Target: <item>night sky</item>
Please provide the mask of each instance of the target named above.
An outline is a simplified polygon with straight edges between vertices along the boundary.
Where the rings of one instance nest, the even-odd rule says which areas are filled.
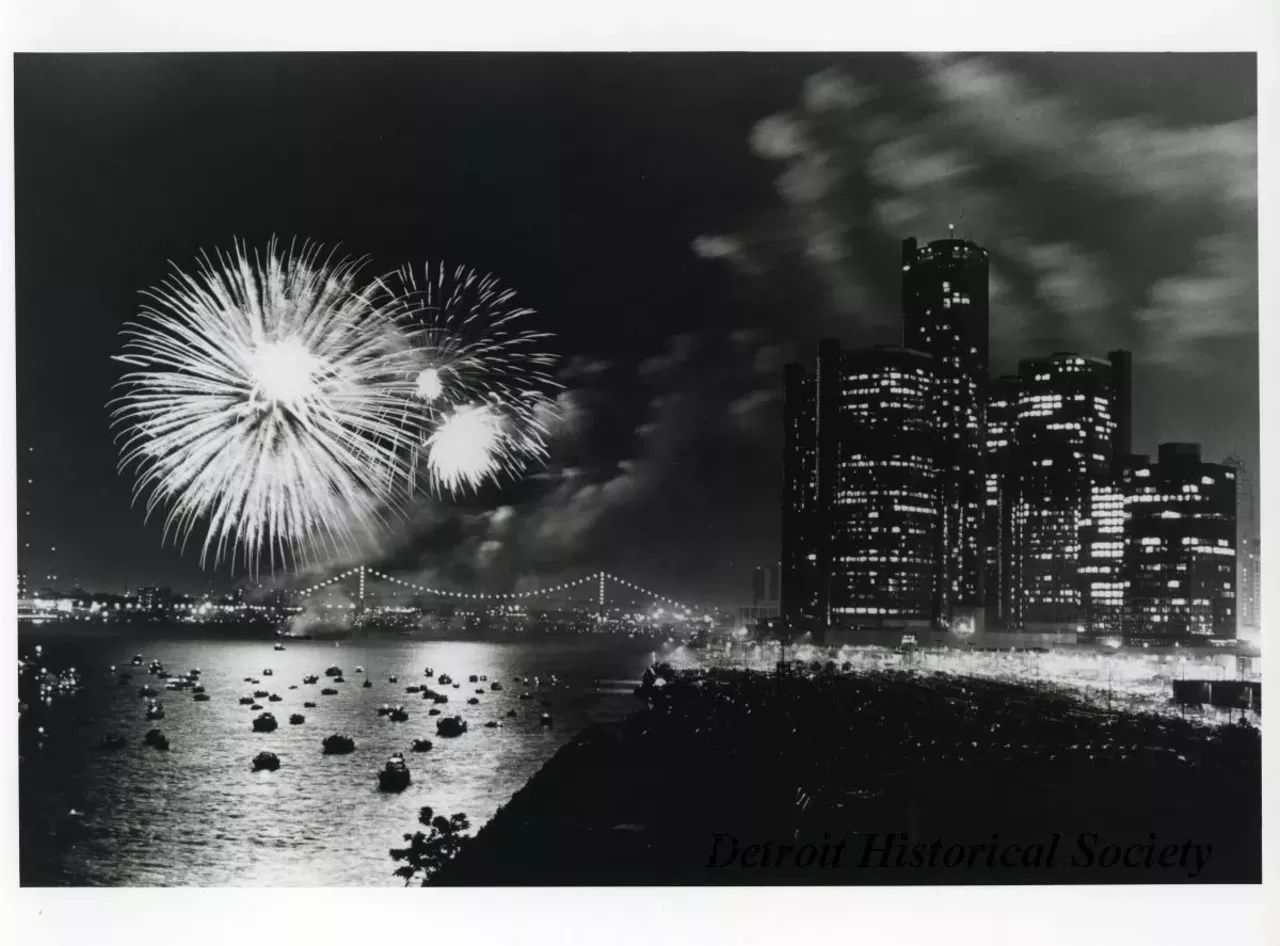
[[[949,223],[993,252],[992,370],[1010,370],[1018,358],[1069,349],[1099,356],[1118,345],[1135,351],[1135,448],[1151,453],[1159,440],[1201,441],[1207,460],[1237,453],[1255,468],[1258,451],[1256,84],[1254,56],[1053,55],[968,57],[719,55],[292,55],[16,57],[17,379],[20,568],[106,591],[149,582],[191,591],[232,586],[243,576],[199,568],[197,551],[162,547],[159,517],[147,524],[117,466],[106,406],[120,372],[118,331],[173,262],[186,267],[200,250],[296,235],[371,256],[371,272],[439,258],[493,272],[519,291],[563,354],[566,417],[546,472],[464,504],[425,502],[389,541],[381,564],[412,579],[471,590],[520,590],[604,568],[674,596],[731,604],[747,600],[751,567],[778,558],[781,366],[829,334],[855,345],[897,341],[900,238],[941,238]]]

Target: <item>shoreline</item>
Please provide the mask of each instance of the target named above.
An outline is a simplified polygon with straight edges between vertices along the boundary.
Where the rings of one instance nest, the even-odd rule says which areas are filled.
[[[647,689],[645,705],[622,722],[591,725],[558,750],[434,879],[432,885],[564,885],[1256,883],[1261,879],[1261,762],[1258,730],[1238,724],[1214,729],[1171,718],[1103,711],[1056,693],[985,679],[886,672],[773,676],[742,670],[678,673],[667,686]]]

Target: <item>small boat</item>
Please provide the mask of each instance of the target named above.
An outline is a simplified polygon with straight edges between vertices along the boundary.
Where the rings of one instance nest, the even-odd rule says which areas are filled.
[[[520,694],[518,698],[521,700],[527,700],[531,698],[529,693],[525,692]]]
[[[466,732],[468,727],[466,721],[459,716],[441,718],[437,723],[437,731],[438,735],[448,738],[458,737]]]
[[[433,677],[435,673],[434,668],[430,667],[426,667],[424,671],[424,675],[429,678]]]
[[[452,682],[452,678],[447,674],[441,674],[438,678],[438,682],[442,685],[448,685]]]
[[[355,666],[354,673],[358,674],[362,674],[365,672],[363,666]]]
[[[265,668],[262,672],[262,676],[272,676],[274,671],[270,668]]]
[[[467,700],[468,705],[478,705],[480,701],[477,697],[472,697]]]
[[[194,693],[193,697],[194,701],[201,702],[208,701],[212,698],[205,692]]]
[[[165,715],[162,704],[153,701],[148,707],[146,714],[146,720],[152,720],[163,719]]]
[[[545,727],[550,727],[553,722],[551,715],[548,713],[543,713],[540,717],[540,724]]]
[[[499,682],[496,681],[490,684],[490,691],[499,691],[503,690],[503,685]]]
[[[201,694],[205,693],[205,689],[202,685],[197,685],[192,688],[193,694]]]
[[[406,693],[411,694],[415,694],[420,692],[422,688],[419,686],[408,686],[405,690]]]
[[[269,691],[263,690],[255,690],[252,695],[256,698],[264,698],[269,696]]]
[[[390,714],[391,708],[389,704],[383,704],[377,711],[377,715],[381,716],[385,716]]]
[[[452,685],[454,689],[460,688],[460,683],[456,682],[455,681]]]
[[[345,678],[341,676],[337,676],[332,679],[332,682],[337,683],[345,683]]]
[[[278,724],[274,716],[268,712],[264,712],[254,719],[252,725],[254,732],[271,732],[278,728]]]
[[[325,676],[332,677],[337,677],[342,675],[342,669],[335,665],[336,666],[331,666],[325,670]]]
[[[143,698],[154,697],[158,695],[158,691],[152,686],[144,686],[139,688],[137,692],[139,697]]]
[[[307,685],[312,685],[318,683],[318,676],[314,675],[309,675],[304,677],[303,683]]]
[[[468,677],[468,682],[475,683],[479,682],[479,676],[473,674]]]
[[[516,710],[512,709],[507,712],[506,715],[509,718],[514,718],[518,715]]]
[[[257,678],[251,678],[247,681],[254,685],[260,684],[260,680]]]
[[[343,734],[333,734],[324,739],[322,745],[324,754],[349,754],[355,750],[355,742],[351,737]]]
[[[271,694],[268,698],[268,702],[280,702],[283,698],[277,694]]]
[[[241,697],[238,701],[240,705],[251,705],[254,703],[254,699],[251,697]]]
[[[288,688],[290,690],[294,690],[298,689],[298,685],[294,684],[296,685],[289,685]]]
[[[255,679],[250,676],[246,676],[242,681],[251,684],[255,682]]]
[[[299,725],[305,723],[305,715],[295,713],[290,715],[289,722],[292,725]]]
[[[502,722],[491,720],[484,724],[486,728],[498,728],[502,726]]]
[[[409,715],[403,706],[398,706],[388,714],[391,722],[404,722],[408,720]]]
[[[274,644],[273,649],[276,651],[283,651],[286,649],[283,643],[278,642]]]
[[[362,688],[372,688],[373,684],[367,677],[362,684]]]
[[[125,748],[126,744],[125,738],[117,734],[108,734],[101,737],[100,748],[104,750],[117,750]]]
[[[131,663],[134,666],[140,666],[145,661],[142,655],[138,654],[133,657]]]
[[[250,706],[251,711],[258,711],[263,709],[262,705],[255,702],[255,703]]]
[[[486,675],[481,674],[479,678],[480,682],[488,682],[488,680],[487,675]]]
[[[332,688],[325,688],[321,690],[321,695],[330,696],[339,694],[337,690]]]
[[[315,708],[317,704],[313,702],[304,702],[303,707],[306,708]]]
[[[414,739],[412,743],[412,750],[415,752],[425,752],[430,751],[433,747],[433,743],[428,739]]]
[[[482,695],[487,692],[486,691],[483,687],[475,689],[475,693],[478,695]]]
[[[266,751],[261,751],[253,758],[253,770],[257,771],[261,770],[274,771],[278,769],[280,764],[278,757],[273,753]]]
[[[428,710],[428,716],[436,716],[440,715],[441,711],[436,707],[432,707],[432,708]]]
[[[118,680],[118,686],[126,686],[130,685],[131,679],[131,675],[127,674],[121,674]]]
[[[144,743],[158,750],[167,751],[169,748],[169,741],[165,735],[158,729],[150,729],[144,737]]]
[[[398,677],[395,675],[389,675],[388,682],[393,684],[398,682]]]
[[[383,769],[379,774],[379,790],[385,792],[399,792],[407,788],[411,781],[411,775],[403,756],[397,754],[390,757]]]

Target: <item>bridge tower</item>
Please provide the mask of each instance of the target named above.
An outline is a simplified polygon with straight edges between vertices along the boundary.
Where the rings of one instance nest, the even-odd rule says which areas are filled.
[[[605,589],[606,575],[602,570],[598,575],[598,611],[602,619],[605,613]]]

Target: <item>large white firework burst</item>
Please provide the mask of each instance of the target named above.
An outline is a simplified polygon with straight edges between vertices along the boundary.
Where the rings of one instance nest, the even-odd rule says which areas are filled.
[[[262,254],[237,243],[233,252],[201,256],[194,276],[179,270],[152,292],[138,320],[125,326],[125,351],[117,359],[137,369],[125,375],[112,417],[122,444],[121,467],[137,469],[135,497],[146,494],[147,515],[167,506],[163,535],[180,537],[184,545],[200,522],[207,524],[200,562],[243,559],[252,571],[263,561],[299,564],[358,549],[387,522],[411,473],[411,452],[422,439],[421,424],[407,413],[406,380],[415,355],[397,326],[398,300],[360,282],[361,260],[337,259],[313,245],[283,249],[274,239]]]
[[[409,379],[414,412],[424,412],[426,427],[414,466],[433,494],[471,492],[506,475],[517,478],[531,465],[546,462],[548,426],[557,416],[555,395],[560,387],[550,372],[558,359],[543,348],[551,335],[522,327],[533,310],[517,303],[515,290],[502,285],[497,278],[465,267],[426,264],[419,273],[407,266],[379,284],[403,305],[398,318],[418,360]]]

